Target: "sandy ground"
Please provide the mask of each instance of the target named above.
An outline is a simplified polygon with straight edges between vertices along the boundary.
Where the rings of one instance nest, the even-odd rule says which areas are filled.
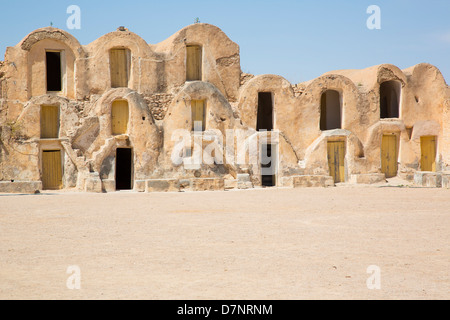
[[[35,195],[0,195],[0,299],[450,299],[450,190],[421,188],[367,187],[344,186],[335,188],[289,189],[267,189],[243,191],[152,194],[121,192],[108,194],[54,193]],[[67,289],[68,267],[74,265],[80,268],[81,289]],[[368,289],[366,282],[371,275],[366,269],[373,264],[379,267],[381,289]]]

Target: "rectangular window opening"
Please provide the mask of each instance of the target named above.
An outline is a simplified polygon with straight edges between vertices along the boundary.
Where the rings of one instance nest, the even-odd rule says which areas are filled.
[[[62,91],[62,73],[61,56],[61,52],[53,51],[46,51],[46,71],[47,91],[53,92],[57,92]]]
[[[321,131],[339,129],[341,129],[341,112],[342,114],[341,105],[341,97],[339,92],[334,90],[328,90],[322,94],[321,99],[321,106],[320,129]]]
[[[270,131],[273,130],[273,100],[271,92],[258,92],[258,100],[257,123],[257,131],[264,130]]]
[[[400,111],[401,89],[401,83],[398,81],[387,81],[380,84],[380,119],[399,118]]]

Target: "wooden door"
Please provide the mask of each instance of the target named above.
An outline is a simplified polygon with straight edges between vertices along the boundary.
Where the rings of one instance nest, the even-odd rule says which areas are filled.
[[[126,49],[110,49],[110,63],[111,85],[112,88],[123,87],[128,87],[128,57]]]
[[[114,135],[127,134],[127,129],[129,118],[129,111],[128,102],[123,100],[118,100],[113,102],[112,107],[111,115],[112,119],[112,134]]]
[[[424,136],[422,137],[421,138],[421,171],[430,171],[435,172],[436,170],[436,136]]]
[[[345,141],[329,141],[327,145],[328,158],[329,170],[330,174],[334,179],[335,183],[341,182],[345,182]]]
[[[61,150],[44,150],[42,153],[42,181],[44,190],[52,190],[61,189],[62,185],[62,175],[61,154]]]
[[[397,139],[396,135],[383,135],[382,139],[381,152],[381,167],[382,173],[385,173],[386,178],[394,177],[397,176],[397,171],[398,167],[397,162],[398,154],[397,149]]]
[[[202,47],[196,45],[186,46],[186,81],[191,81],[202,80]]]
[[[40,119],[41,139],[51,138],[59,138],[59,106],[41,106]]]
[[[205,101],[203,100],[191,100],[192,123],[192,131],[194,131],[195,127],[195,122],[201,122],[201,126],[200,128],[203,132],[205,129]]]

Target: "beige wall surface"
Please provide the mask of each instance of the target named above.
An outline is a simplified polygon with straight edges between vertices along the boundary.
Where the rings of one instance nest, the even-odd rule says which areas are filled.
[[[113,31],[86,45],[82,45],[71,35],[65,31],[49,27],[33,31],[15,46],[7,48],[4,61],[0,61],[0,180],[6,184],[15,181],[35,183],[42,181],[42,150],[62,150],[63,188],[90,191],[113,191],[116,177],[116,148],[133,148],[132,170],[133,188],[139,191],[152,190],[157,186],[167,189],[243,188],[262,186],[261,145],[269,143],[274,145],[277,186],[294,186],[300,175],[304,181],[327,181],[330,177],[327,143],[331,141],[344,141],[345,181],[383,181],[384,177],[381,166],[381,143],[383,135],[393,134],[398,142],[398,177],[412,181],[421,169],[421,136],[436,136],[436,174],[440,174],[443,186],[450,166],[450,90],[439,70],[430,64],[421,63],[404,70],[390,64],[377,65],[361,70],[339,70],[330,72],[304,83],[292,84],[279,75],[254,75],[241,73],[239,46],[216,26],[200,23],[185,27],[159,44],[151,44],[127,29]],[[172,157],[178,144],[173,134],[184,129],[191,145],[197,136],[192,130],[191,100],[203,100],[205,104],[205,136],[210,140],[201,142],[200,149],[204,152],[229,132],[245,132],[246,138],[242,146],[234,140],[230,145],[217,143],[217,154],[231,153],[235,161],[241,149],[248,153],[244,159],[257,158],[256,162],[238,163],[225,158],[223,163],[202,163],[197,167],[174,164]],[[329,90],[339,92],[341,111],[341,129],[321,131],[321,96]],[[258,112],[258,95],[261,91],[272,93],[274,131],[267,137],[255,131]],[[386,119],[380,118],[380,86],[389,80],[399,89],[399,117]],[[110,53],[111,49],[127,49],[128,86],[111,88]],[[40,139],[40,111],[42,105],[58,106],[59,110],[59,136],[51,139]],[[60,92],[48,92],[46,85],[46,51],[60,51],[62,88]],[[111,111],[113,101],[127,101],[129,108],[127,132],[117,135],[112,134]],[[201,81],[186,81],[187,46],[197,45],[201,53]],[[255,150],[248,147],[254,143],[258,146]]]

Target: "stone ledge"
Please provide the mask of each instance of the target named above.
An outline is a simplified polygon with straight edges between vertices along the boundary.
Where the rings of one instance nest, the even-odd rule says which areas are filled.
[[[196,179],[192,179],[192,190],[195,191],[205,191],[224,190],[225,188],[224,179],[220,178],[200,178]]]
[[[280,178],[281,183],[280,186],[285,187],[291,187],[292,189],[293,185],[293,177],[291,176],[284,176]]]
[[[442,173],[442,188],[445,188],[450,189],[450,173],[445,172],[447,173]]]
[[[349,181],[350,183],[361,184],[373,184],[382,182],[386,182],[386,178],[384,173],[372,173],[370,174],[352,174],[350,177]]]
[[[42,182],[40,181],[13,181],[15,182],[7,181],[0,181],[0,193],[28,193],[32,194],[36,193],[36,191],[42,190]]]
[[[144,180],[135,180],[134,185],[134,191],[140,192],[144,192],[146,187],[146,181]]]
[[[237,174],[237,185],[238,189],[248,189],[253,188],[253,185],[251,181],[250,177],[251,176],[247,173],[243,174]]]
[[[145,192],[177,192],[185,190],[186,191],[206,191],[221,190],[225,190],[225,180],[222,178],[199,178],[195,179],[151,179],[145,181]]]
[[[179,184],[177,179],[151,179],[145,181],[145,192],[178,192],[179,190]]]
[[[311,187],[327,187],[334,186],[334,181],[332,177],[331,176],[317,175],[302,175],[300,176],[292,176],[292,184],[294,188]]]
[[[437,172],[416,171],[414,175],[414,183],[417,185],[427,187],[435,187],[439,188],[443,186],[442,182],[443,178],[442,173],[438,172]]]

